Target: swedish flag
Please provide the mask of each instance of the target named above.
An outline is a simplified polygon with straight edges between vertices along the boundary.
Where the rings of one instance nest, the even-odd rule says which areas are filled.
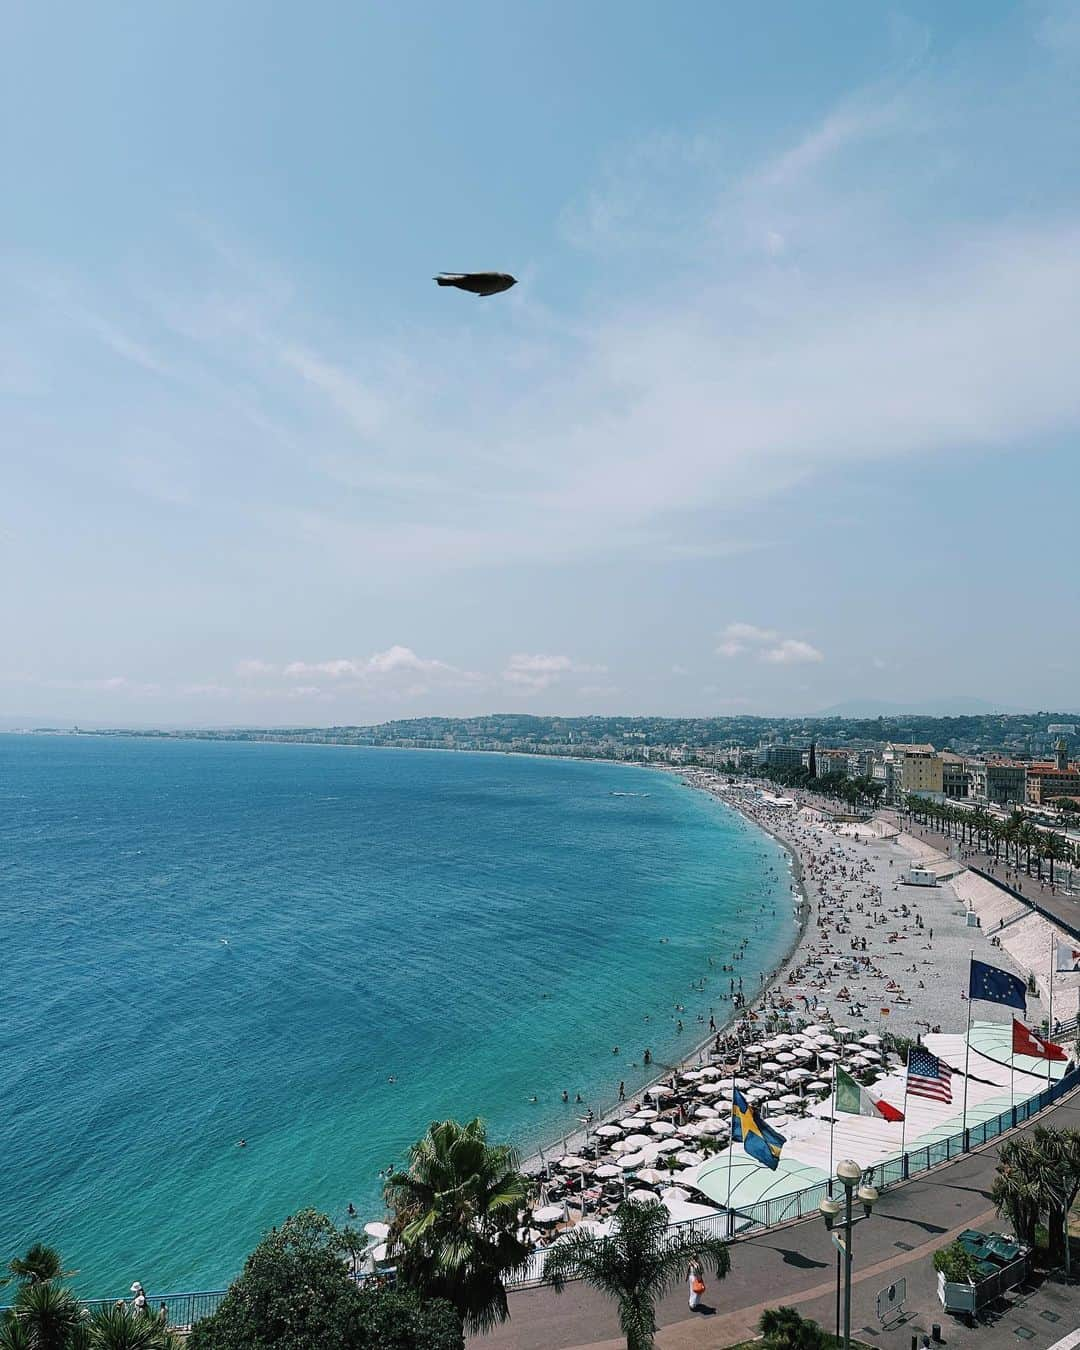
[[[746,1151],[752,1158],[773,1170],[777,1168],[785,1138],[761,1119],[756,1107],[751,1106],[739,1090],[734,1090],[731,1126],[732,1132],[732,1144],[742,1142]]]

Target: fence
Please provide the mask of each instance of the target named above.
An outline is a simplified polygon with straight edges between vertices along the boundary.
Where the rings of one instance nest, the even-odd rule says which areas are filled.
[[[1080,1084],[1080,1066],[1038,1094],[988,1120],[949,1137],[906,1152],[903,1156],[884,1161],[866,1170],[863,1180],[881,1191],[979,1147],[1043,1111]],[[821,1201],[828,1194],[829,1184],[824,1181],[803,1190],[716,1215],[680,1221],[669,1226],[669,1235],[687,1235],[697,1238],[739,1239],[781,1224],[816,1215]],[[170,1327],[186,1328],[217,1310],[227,1291],[222,1290],[147,1296],[152,1311],[165,1304]],[[533,1252],[527,1268],[516,1280],[508,1281],[509,1288],[527,1288],[541,1284],[547,1248]],[[81,1300],[81,1306],[92,1313],[117,1301],[112,1299]]]

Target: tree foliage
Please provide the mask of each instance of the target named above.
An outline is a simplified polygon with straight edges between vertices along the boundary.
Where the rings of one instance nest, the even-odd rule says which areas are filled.
[[[728,1245],[719,1238],[697,1238],[681,1231],[669,1232],[667,1212],[661,1204],[626,1201],[617,1210],[609,1236],[577,1231],[548,1250],[544,1279],[559,1293],[570,1279],[580,1279],[616,1302],[620,1325],[629,1350],[652,1350],[656,1329],[655,1308],[658,1301],[677,1282],[686,1278],[690,1259],[696,1259],[718,1279],[725,1277],[731,1265]]]
[[[385,1188],[386,1202],[394,1216],[388,1241],[397,1260],[399,1280],[425,1298],[440,1297],[454,1304],[465,1327],[474,1334],[509,1318],[505,1280],[525,1267],[529,1251],[518,1235],[518,1213],[529,1197],[530,1183],[520,1172],[517,1155],[510,1146],[488,1143],[485,1124],[476,1118],[464,1124],[451,1120],[432,1123],[424,1137],[411,1148],[408,1170],[393,1172]]]
[[[975,1276],[978,1264],[977,1258],[958,1241],[936,1250],[933,1257],[934,1270],[944,1275],[947,1281],[955,1283],[964,1283]]]
[[[801,1315],[796,1308],[782,1305],[774,1309],[765,1309],[759,1321],[759,1328],[764,1338],[764,1350],[823,1350],[826,1344],[826,1335],[817,1322]]]

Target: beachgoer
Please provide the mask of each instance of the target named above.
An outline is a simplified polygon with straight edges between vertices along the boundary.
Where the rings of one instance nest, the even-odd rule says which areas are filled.
[[[569,1101],[568,1091],[564,1089],[561,1094],[563,1102],[566,1103]]]
[[[347,1209],[347,1212],[350,1217],[354,1217],[357,1212],[355,1207],[353,1203],[349,1202]]]
[[[699,1259],[695,1257],[690,1260],[687,1273],[688,1293],[688,1304],[691,1311],[697,1311],[700,1305],[701,1297],[705,1292],[704,1269]]]
[[[643,1061],[645,1065],[649,1065],[652,1061],[651,1050],[646,1048],[643,1055]]]
[[[625,1083],[621,1079],[618,1089],[618,1098],[620,1103],[625,1101]]]

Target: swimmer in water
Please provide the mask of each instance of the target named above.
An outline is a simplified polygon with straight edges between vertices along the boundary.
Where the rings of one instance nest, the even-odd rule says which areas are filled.
[[[388,1083],[392,1084],[396,1083],[396,1075],[390,1074],[387,1079]]]
[[[246,1147],[246,1138],[240,1138],[237,1143],[237,1147],[241,1148]]]

